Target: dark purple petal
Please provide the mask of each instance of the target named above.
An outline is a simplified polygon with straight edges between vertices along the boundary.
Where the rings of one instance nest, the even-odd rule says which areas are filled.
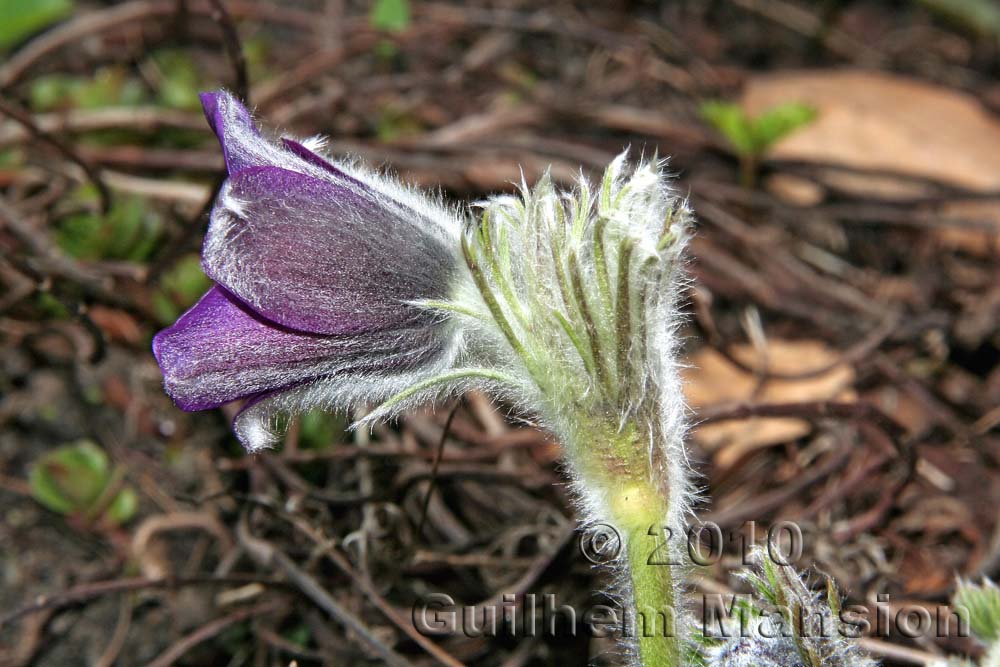
[[[447,297],[457,259],[430,230],[432,223],[421,219],[416,212],[382,197],[366,187],[333,182],[274,167],[251,167],[231,176],[214,209],[203,255],[207,274],[268,319],[293,329],[323,334],[352,334],[430,324],[432,315],[405,302],[416,300]]]
[[[249,112],[234,96],[224,90],[208,93],[201,93],[200,97],[205,115],[212,129],[218,138],[223,152],[228,172],[231,174],[249,166],[274,163],[276,150],[262,137]]]
[[[324,158],[297,141],[289,138],[282,138],[282,142],[287,149],[301,159],[310,164],[321,169],[326,172],[337,181],[348,187],[363,189],[368,189],[368,186],[345,172]]]
[[[182,409],[192,411],[215,407],[234,400],[289,388],[310,380],[363,369],[387,372],[402,371],[425,363],[439,353],[440,346],[432,329],[390,334],[367,335],[363,338],[323,336],[290,331],[260,317],[222,288],[214,287],[173,325],[157,334],[153,342],[153,351],[163,373],[167,392]]]
[[[250,113],[236,97],[224,90],[200,94],[203,109],[210,126],[218,138],[223,151],[228,172],[232,175],[248,167],[261,166],[275,166],[321,178],[332,180],[353,188],[368,188],[365,184],[353,177],[297,141],[285,138],[279,144],[262,136]]]
[[[231,94],[223,90],[216,91],[200,93],[199,97],[205,114],[211,128],[218,136],[222,136],[228,124],[234,130],[238,128],[255,135],[261,136],[248,110]]]

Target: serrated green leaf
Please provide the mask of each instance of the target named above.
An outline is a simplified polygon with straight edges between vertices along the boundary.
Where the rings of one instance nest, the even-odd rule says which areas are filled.
[[[0,10],[0,50],[5,49],[22,41],[39,31],[71,13],[73,8],[72,0],[3,0]]]

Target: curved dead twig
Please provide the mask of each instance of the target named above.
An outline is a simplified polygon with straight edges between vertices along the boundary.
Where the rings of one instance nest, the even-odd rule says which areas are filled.
[[[32,67],[54,51],[90,36],[120,29],[134,22],[157,19],[169,19],[178,13],[178,3],[174,0],[132,0],[134,1],[82,13],[36,38],[8,58],[0,68],[0,91],[15,83]],[[314,13],[268,2],[253,2],[245,0],[230,0],[228,8],[232,16],[239,18],[250,18],[284,25],[311,33],[316,31],[318,23]],[[192,15],[210,16],[212,9],[207,0],[200,2],[185,2],[185,11]],[[366,18],[350,25],[352,29],[367,24]]]
[[[286,605],[283,601],[277,600],[270,601],[235,611],[208,623],[182,638],[172,645],[151,662],[147,663],[145,667],[168,667],[196,646],[214,637],[232,625],[252,618],[277,612]]]
[[[219,26],[223,35],[223,42],[235,74],[235,87],[233,92],[248,106],[250,105],[249,92],[249,80],[245,56],[240,39],[231,15],[222,0],[208,0],[211,8],[210,16]]]
[[[777,371],[767,366],[759,367],[743,361],[729,350],[729,346],[724,342],[704,304],[699,303],[695,310],[694,322],[704,335],[707,342],[733,366],[762,380],[782,380],[791,381],[812,379],[826,374],[841,366],[857,364],[876,351],[895,331],[901,320],[899,313],[893,312],[887,315],[879,325],[875,327],[859,341],[839,354],[836,359],[820,366],[801,371]],[[697,292],[693,300],[698,301]]]
[[[422,504],[422,508],[416,531],[417,540],[422,533],[426,521],[432,493],[433,493],[446,442],[448,438],[452,423],[456,414],[462,403],[459,400],[449,411],[435,455],[432,465],[431,474],[428,484],[428,487]]]
[[[147,519],[135,530],[131,543],[131,550],[134,557],[141,562],[151,540],[160,532],[169,531],[197,529],[207,532],[214,536],[220,544],[223,553],[228,552],[233,546],[233,540],[226,528],[215,516],[206,512],[174,512],[168,514],[156,515]]]
[[[740,420],[755,417],[790,417],[810,420],[836,418],[869,421],[883,431],[892,439],[894,446],[898,449],[898,443],[907,433],[905,428],[878,408],[870,403],[864,402],[813,401],[793,403],[740,403],[711,406],[698,411],[696,425],[731,420]]]
[[[282,551],[275,545],[252,534],[248,524],[248,518],[245,513],[239,522],[236,533],[239,543],[257,564],[262,567],[278,569],[307,597],[318,607],[339,623],[349,630],[351,635],[356,638],[377,655],[382,658],[389,667],[415,667],[411,662],[388,646],[354,614],[335,599],[310,575],[299,567]]]
[[[356,583],[374,605],[399,629],[445,667],[465,667],[464,664],[418,631],[411,622],[408,622],[388,600],[380,594],[375,585],[365,572],[356,570],[344,555],[297,517],[282,514],[282,518],[290,521],[294,527],[302,532],[319,547],[323,547],[321,553],[352,581]]]
[[[21,125],[35,138],[53,148],[65,158],[82,169],[86,177],[97,189],[102,213],[108,213],[111,203],[111,196],[106,184],[101,180],[99,172],[73,148],[40,128],[35,122],[30,113],[18,107],[14,104],[0,97],[0,113],[9,117]]]
[[[56,594],[36,596],[32,603],[16,608],[0,618],[0,629],[23,617],[47,611],[57,610],[70,606],[83,603],[95,598],[107,595],[147,589],[172,589],[186,586],[207,585],[243,585],[253,583],[274,587],[288,586],[286,582],[278,580],[245,575],[222,576],[166,577],[157,579],[142,577],[119,579],[82,584]]]
[[[123,647],[130,628],[133,616],[134,604],[133,596],[126,594],[121,597],[119,606],[118,619],[107,644],[95,663],[95,667],[113,667],[119,656]]]

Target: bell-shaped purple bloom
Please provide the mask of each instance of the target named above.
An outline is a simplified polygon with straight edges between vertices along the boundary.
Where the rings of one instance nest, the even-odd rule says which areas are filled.
[[[167,393],[185,410],[207,409],[233,401],[249,399],[236,421],[236,433],[250,450],[268,444],[268,421],[275,410],[390,395],[427,373],[449,367],[456,351],[442,317],[419,303],[447,298],[463,260],[456,252],[462,222],[453,211],[389,179],[352,164],[331,162],[290,138],[274,142],[262,136],[248,112],[230,93],[217,92],[201,95],[205,113],[222,146],[229,175],[215,203],[203,250],[203,269],[218,284],[173,325],[155,336],[152,348],[164,375]]]

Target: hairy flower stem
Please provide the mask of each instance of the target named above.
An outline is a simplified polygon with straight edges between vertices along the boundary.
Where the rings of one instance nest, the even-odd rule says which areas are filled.
[[[575,428],[563,436],[569,458],[590,505],[598,507],[596,518],[613,526],[622,539],[622,548],[616,565],[621,568],[622,580],[632,604],[629,615],[634,622],[638,664],[644,667],[681,667],[681,639],[678,635],[675,578],[676,559],[667,540],[671,528],[669,489],[656,464],[657,456],[650,456],[650,435],[638,422],[629,422],[619,429],[617,424],[606,422],[594,428]],[[653,452],[659,451],[655,442]],[[578,424],[589,421],[581,419]]]
[[[646,537],[649,524],[640,524],[634,525],[623,524],[628,535],[626,543],[626,557],[637,621],[637,639],[640,664],[644,667],[679,667],[681,663],[679,644],[673,625],[675,603],[673,576],[668,565],[655,561],[656,548],[651,555]],[[663,633],[658,631],[657,625],[662,612],[665,626]]]
[[[670,563],[672,559],[667,553],[664,526],[668,508],[666,502],[654,489],[633,487],[622,493],[619,507],[614,508],[615,521],[624,540],[623,565],[628,574],[635,616],[639,661],[643,667],[677,667],[681,666],[679,644],[674,625],[675,616],[674,579]]]

